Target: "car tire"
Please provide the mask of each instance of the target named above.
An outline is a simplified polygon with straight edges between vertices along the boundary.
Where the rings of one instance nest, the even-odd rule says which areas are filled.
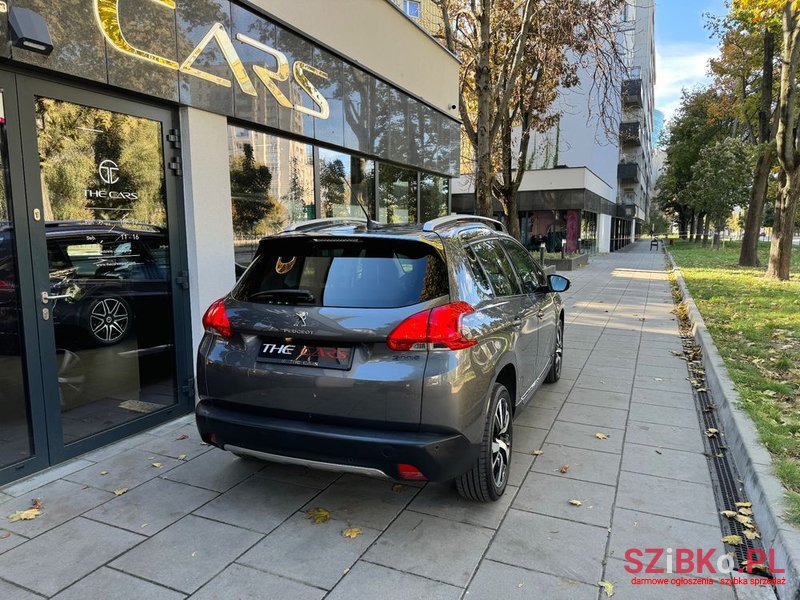
[[[508,481],[513,438],[512,419],[512,399],[506,387],[499,383],[495,383],[491,393],[491,399],[480,450],[475,466],[456,479],[456,487],[459,494],[466,499],[479,502],[490,502],[498,500],[504,494]]]
[[[119,342],[127,336],[131,329],[133,315],[129,304],[121,298],[116,296],[101,296],[91,301],[86,311],[86,325],[88,333],[94,342],[101,345],[112,345]]]
[[[563,337],[564,327],[563,322],[559,317],[556,329],[556,337],[551,366],[545,380],[548,383],[554,383],[560,380],[563,361]]]

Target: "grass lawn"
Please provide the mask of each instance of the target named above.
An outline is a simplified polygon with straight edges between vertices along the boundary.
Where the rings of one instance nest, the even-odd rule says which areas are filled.
[[[800,526],[800,248],[795,248],[792,258],[792,279],[788,282],[778,282],[764,278],[765,268],[749,269],[737,267],[740,242],[727,242],[724,250],[703,249],[690,242],[676,240],[670,250],[679,266],[694,299],[724,360],[742,400],[742,406],[754,420],[763,442],[774,458],[778,476],[786,487],[790,508],[787,518]],[[760,263],[767,265],[769,244],[760,243]]]

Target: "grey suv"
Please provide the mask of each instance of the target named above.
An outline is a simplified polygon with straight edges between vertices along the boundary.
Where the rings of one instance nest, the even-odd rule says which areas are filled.
[[[206,333],[199,347],[197,425],[204,441],[235,453],[273,461],[408,480],[456,481],[458,492],[469,500],[494,501],[502,495],[508,482],[513,416],[545,381],[558,381],[562,365],[564,312],[557,292],[567,290],[570,281],[553,274],[548,279],[530,253],[495,220],[454,214],[414,226],[382,226],[357,220],[325,219],[304,223],[261,241],[256,256],[229,295],[213,303],[203,318]]]

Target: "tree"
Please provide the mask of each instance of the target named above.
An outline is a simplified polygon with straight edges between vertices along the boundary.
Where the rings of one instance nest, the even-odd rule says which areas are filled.
[[[687,189],[688,196],[695,209],[708,215],[703,234],[703,247],[707,244],[708,223],[714,224],[713,248],[719,248],[720,234],[735,207],[744,205],[748,199],[752,182],[751,160],[751,150],[750,145],[735,137],[728,137],[711,145],[705,146],[701,151],[698,160],[693,167],[693,177]]]
[[[592,65],[586,73],[592,80],[591,88],[597,103],[599,121],[610,131],[616,130],[616,111],[611,102],[621,81],[621,66],[617,37],[617,17],[625,0],[597,0],[589,3],[578,0],[435,0],[442,10],[444,44],[462,60],[459,111],[463,122],[465,137],[472,148],[475,162],[475,205],[477,215],[492,216],[494,199],[499,201],[506,215],[511,233],[519,236],[516,214],[516,196],[528,159],[528,146],[532,130],[545,131],[554,125],[558,116],[549,111],[560,89],[577,85],[580,67]]]
[[[666,151],[665,172],[660,182],[656,198],[660,208],[675,218],[681,239],[691,238],[694,233],[698,242],[705,219],[704,212],[691,203],[687,189],[694,176],[693,168],[705,147],[734,134],[737,121],[724,107],[730,105],[723,92],[713,87],[684,92],[679,109],[671,121],[662,141]]]
[[[734,4],[738,9],[751,12],[754,19],[766,22],[772,19],[780,18],[783,43],[781,53],[780,88],[777,110],[778,122],[775,136],[777,157],[781,167],[780,188],[775,204],[775,213],[767,272],[767,277],[789,280],[792,245],[798,197],[800,193],[800,139],[797,88],[798,63],[800,63],[800,0],[739,0]]]
[[[741,137],[758,146],[750,196],[745,216],[744,233],[739,261],[740,266],[758,266],[758,245],[769,182],[770,174],[776,162],[776,151],[773,139],[777,128],[776,113],[773,109],[776,93],[774,72],[778,66],[775,62],[776,52],[780,50],[780,21],[775,18],[765,19],[737,4],[724,19],[712,19],[712,29],[721,37],[720,57],[711,61],[711,69],[717,85],[726,86],[737,101],[733,109],[739,113],[743,127]]]
[[[270,196],[270,189],[272,176],[268,167],[256,164],[252,145],[247,143],[242,146],[242,157],[232,157],[230,171],[233,221],[234,231],[238,234],[254,234],[259,223],[275,210],[275,202]]]

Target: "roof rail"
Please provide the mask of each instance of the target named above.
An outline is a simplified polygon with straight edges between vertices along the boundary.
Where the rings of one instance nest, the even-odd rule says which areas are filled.
[[[367,222],[366,218],[352,217],[330,217],[326,218],[320,218],[307,221],[303,221],[292,224],[282,231],[287,232],[311,230],[319,230],[334,226],[345,225],[362,225],[366,226]]]
[[[434,219],[426,222],[423,226],[423,231],[433,231],[444,226],[458,223],[460,222],[482,224],[500,232],[507,233],[505,225],[501,222],[495,219],[480,216],[465,214],[454,214]]]

